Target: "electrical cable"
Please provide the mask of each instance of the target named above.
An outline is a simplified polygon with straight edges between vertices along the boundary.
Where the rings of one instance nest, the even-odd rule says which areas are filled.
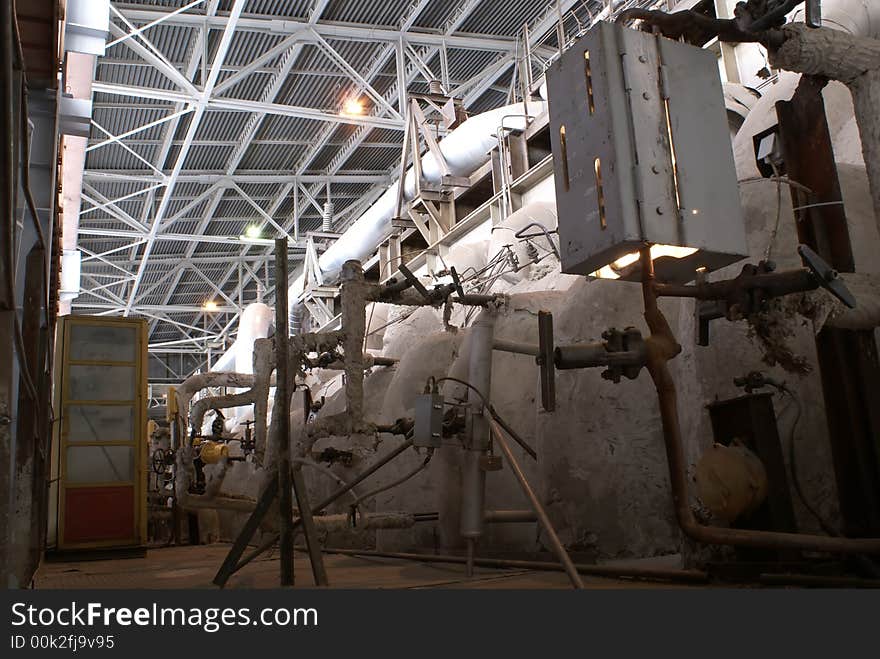
[[[778,233],[781,220],[782,198],[782,184],[778,169],[771,160],[770,164],[774,173],[774,178],[777,183],[777,193],[776,216],[774,227],[772,231],[765,251],[764,260],[769,262]]]
[[[434,380],[436,384],[446,381],[450,381],[455,382],[464,386],[476,393],[491,416],[510,436],[522,448],[534,459],[537,460],[537,453],[532,447],[514,432],[511,427],[499,414],[483,394],[473,385],[462,379],[448,376]]]
[[[796,450],[796,432],[802,417],[803,408],[799,397],[785,385],[779,385],[779,390],[791,399],[795,407],[795,416],[789,434],[789,461],[793,487],[804,508],[812,515],[825,533],[835,537],[839,535],[836,531],[821,515],[808,499],[804,491],[797,471]]]

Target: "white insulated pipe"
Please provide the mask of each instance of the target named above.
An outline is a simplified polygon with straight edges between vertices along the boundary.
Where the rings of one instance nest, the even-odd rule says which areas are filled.
[[[497,144],[496,133],[503,120],[505,128],[524,130],[528,124],[528,119],[523,114],[523,103],[518,103],[486,112],[469,118],[438,144],[453,176],[467,177],[488,160],[489,154]],[[391,232],[390,221],[396,210],[399,181],[389,187],[386,191],[319,259],[319,265],[326,281],[336,278],[344,262],[352,259],[363,261],[369,257]],[[439,183],[441,176],[440,167],[433,154],[429,152],[423,156],[421,163],[423,176],[428,182]],[[404,199],[409,200],[415,196],[415,171],[410,167],[404,179]],[[291,284],[288,295],[291,301],[295,301],[303,291],[304,276],[301,272]],[[533,118],[545,112],[545,102],[528,102],[528,112]]]
[[[854,36],[880,39],[880,3],[876,0],[823,0],[821,4],[822,22],[823,26],[844,31]],[[804,17],[804,9],[801,7],[793,13],[793,21],[802,21]]]
[[[465,177],[471,174],[488,160],[489,154],[497,145],[496,133],[502,122],[505,128],[524,131],[530,121],[523,114],[524,107],[522,102],[492,110],[469,118],[438,144],[453,176]],[[396,210],[399,181],[389,187],[383,195],[334,243],[319,257],[319,266],[326,281],[336,278],[341,270],[342,264],[349,260],[364,260],[370,257],[391,232],[390,221]],[[252,373],[250,362],[253,349],[253,339],[267,336],[268,324],[263,321],[264,315],[271,324],[272,311],[265,305],[259,304],[261,310],[250,317],[249,310],[259,305],[255,304],[246,308],[241,317],[238,340],[213,364],[212,371],[225,371],[234,367],[237,372]],[[288,298],[291,302],[292,326],[299,326],[301,322],[293,317],[301,311],[301,306],[295,302],[304,289],[304,275],[301,271],[289,287]],[[429,152],[423,156],[421,163],[423,177],[434,184],[440,181],[441,171],[434,155]],[[412,166],[405,176],[404,198],[409,201],[415,194],[415,174]],[[527,105],[530,117],[537,117],[546,110],[546,103],[534,100]],[[250,322],[257,323],[257,329],[247,329]],[[248,370],[240,371],[241,366]]]
[[[253,366],[252,362],[254,341],[259,338],[266,338],[274,317],[273,309],[267,305],[259,302],[248,305],[241,313],[236,341],[212,366],[211,371],[222,372],[230,371],[238,373],[253,374]]]

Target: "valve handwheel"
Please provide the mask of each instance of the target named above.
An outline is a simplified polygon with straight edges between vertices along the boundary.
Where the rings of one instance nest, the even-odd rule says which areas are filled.
[[[165,451],[160,448],[153,451],[151,462],[152,470],[157,474],[163,474],[167,465]]]
[[[852,309],[856,307],[856,300],[836,271],[822,259],[819,255],[806,245],[799,245],[798,252],[804,264],[813,275],[819,285],[827,290],[845,305]]]

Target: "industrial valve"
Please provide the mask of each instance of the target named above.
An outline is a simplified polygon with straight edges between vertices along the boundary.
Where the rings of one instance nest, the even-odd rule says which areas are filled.
[[[695,314],[697,329],[697,344],[707,346],[709,342],[709,321],[724,317],[730,320],[738,320],[762,310],[770,299],[781,296],[824,288],[849,308],[855,308],[856,301],[835,270],[806,245],[799,245],[798,250],[805,268],[777,272],[774,262],[762,261],[757,264],[745,264],[738,276],[732,279],[710,282],[705,273],[698,273],[695,285],[654,284],[658,296],[679,297],[692,297],[696,299]]]
[[[553,411],[555,407],[555,369],[563,370],[602,367],[607,367],[601,377],[619,384],[621,377],[635,380],[647,362],[647,346],[641,333],[637,328],[629,327],[622,330],[611,328],[602,333],[603,341],[563,346],[554,346],[552,314],[542,311],[539,315],[539,343],[536,361],[541,370],[542,407],[546,411]]]

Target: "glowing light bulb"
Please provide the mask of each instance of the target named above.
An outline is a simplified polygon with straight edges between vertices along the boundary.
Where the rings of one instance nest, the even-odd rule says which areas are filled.
[[[364,106],[361,100],[354,98],[348,98],[343,104],[342,110],[344,114],[353,115],[362,115],[364,112]]]

